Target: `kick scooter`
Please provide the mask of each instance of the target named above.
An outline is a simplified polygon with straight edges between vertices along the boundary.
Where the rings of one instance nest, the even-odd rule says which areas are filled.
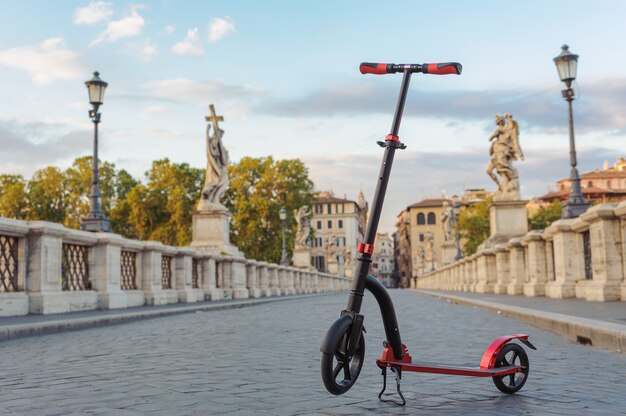
[[[403,371],[492,378],[495,385],[502,393],[512,394],[520,390],[526,382],[529,371],[529,360],[524,348],[511,340],[517,340],[531,349],[536,349],[528,340],[528,335],[516,334],[499,337],[492,342],[484,353],[478,368],[459,367],[437,364],[414,363],[406,347],[402,343],[393,303],[385,288],[378,280],[369,274],[374,242],[395,152],[406,147],[399,139],[398,134],[412,73],[434,74],[439,75],[454,74],[461,75],[462,64],[452,63],[406,64],[362,63],[360,67],[361,74],[382,74],[402,73],[403,77],[391,130],[384,141],[376,142],[385,150],[375,191],[371,214],[366,231],[365,242],[360,242],[357,247],[358,257],[357,269],[346,308],[328,330],[322,343],[321,374],[324,385],[331,394],[338,395],[345,393],[355,384],[363,365],[365,346],[363,321],[364,317],[360,312],[365,289],[373,295],[380,308],[386,336],[382,357],[375,360],[383,375],[383,388],[378,397],[381,401],[394,403],[401,406],[407,404],[399,387]],[[388,367],[396,376],[397,392],[402,401],[383,399]]]

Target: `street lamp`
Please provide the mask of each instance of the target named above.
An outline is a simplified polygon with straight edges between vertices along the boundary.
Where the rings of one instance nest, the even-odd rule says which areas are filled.
[[[576,80],[578,55],[573,54],[569,52],[568,45],[563,45],[561,53],[554,59],[561,81],[565,83],[566,89],[562,91],[563,98],[568,102],[569,124],[570,166],[571,164],[570,177],[570,192],[562,212],[562,218],[575,218],[585,212],[589,206],[583,195],[581,190],[580,179],[576,166],[577,162],[574,137],[572,102],[574,98],[574,92],[571,86],[572,81]]]
[[[92,79],[85,82],[88,90],[89,100],[93,108],[89,112],[89,116],[94,124],[94,148],[92,178],[92,193],[90,197],[90,211],[87,217],[82,220],[81,225],[81,230],[96,232],[110,232],[111,228],[109,220],[101,210],[101,197],[99,187],[98,162],[98,125],[100,121],[100,113],[98,112],[99,106],[103,104],[104,94],[108,84],[99,78],[99,74],[96,70]]]
[[[455,258],[455,261],[459,261],[463,258],[462,253],[460,247],[460,233],[459,226],[460,204],[458,198],[454,198],[453,202],[452,211],[452,223],[455,229],[455,239],[457,251]]]
[[[283,265],[289,265],[289,262],[287,257],[286,242],[285,238],[286,226],[286,210],[283,206],[279,211],[279,217],[282,223],[282,258],[280,264]]]

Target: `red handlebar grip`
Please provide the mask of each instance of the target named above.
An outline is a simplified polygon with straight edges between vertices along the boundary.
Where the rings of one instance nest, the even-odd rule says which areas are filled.
[[[422,65],[422,73],[441,75],[453,74],[460,75],[462,71],[462,66],[460,63],[452,62],[446,63],[428,63]]]
[[[365,62],[360,64],[360,72],[363,74],[375,74],[380,75],[389,73],[388,66],[390,64],[380,63],[367,63]]]

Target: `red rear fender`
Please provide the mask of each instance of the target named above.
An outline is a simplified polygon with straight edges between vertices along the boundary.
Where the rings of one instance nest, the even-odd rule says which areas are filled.
[[[509,342],[514,339],[517,339],[524,344],[533,350],[537,349],[528,341],[528,335],[520,334],[515,334],[513,335],[501,336],[494,340],[489,346],[485,352],[481,360],[480,365],[480,369],[487,369],[494,368],[496,359],[501,349]]]

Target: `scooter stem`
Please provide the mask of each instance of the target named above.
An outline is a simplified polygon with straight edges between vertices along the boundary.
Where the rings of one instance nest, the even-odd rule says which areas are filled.
[[[367,225],[365,242],[365,246],[373,246],[382,210],[385,195],[396,149],[401,146],[398,137],[398,133],[400,126],[410,81],[411,72],[405,69],[402,81],[400,92],[390,133],[385,142],[385,150],[374,195],[371,214]],[[371,261],[372,252],[368,250],[363,250],[357,259],[358,261],[356,277],[353,282],[353,286],[349,298],[347,308],[348,310],[356,313],[360,312],[365,286],[365,282],[368,274]]]

